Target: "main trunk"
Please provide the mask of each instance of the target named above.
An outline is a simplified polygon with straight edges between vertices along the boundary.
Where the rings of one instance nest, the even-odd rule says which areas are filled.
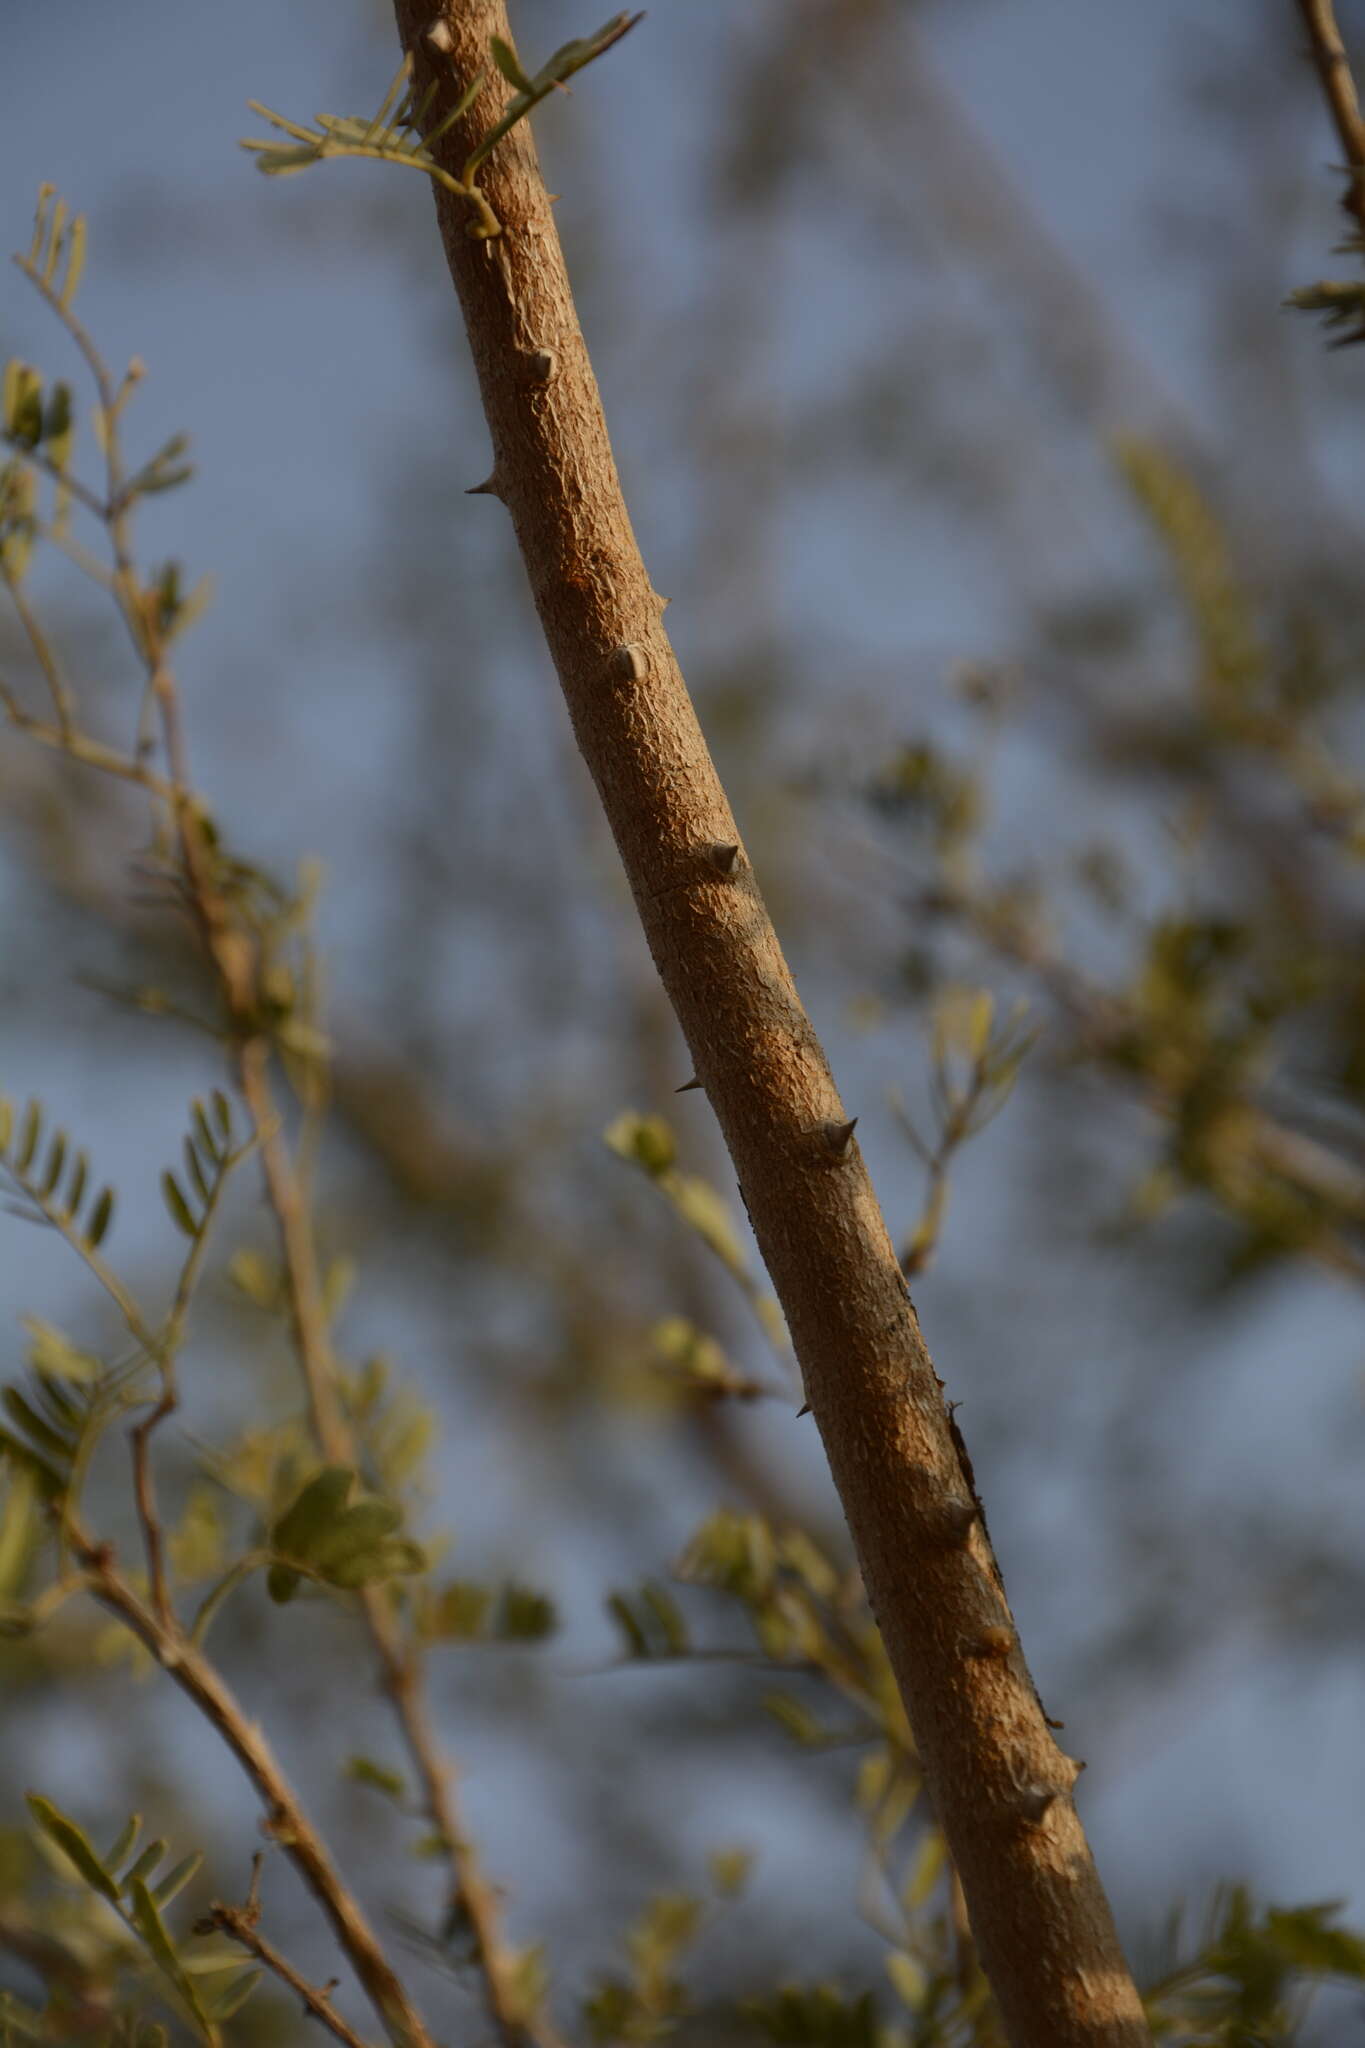
[[[800,1003],[662,622],[662,611],[632,531],[529,127],[524,122],[496,148],[478,178],[503,231],[490,241],[471,238],[466,202],[437,190],[441,235],[467,326],[495,456],[488,488],[507,506],[576,735],[619,848],[649,947],[724,1135],[759,1246],[787,1318],[807,1392],[966,1899],[982,1959],[1017,2048],[1095,2048],[1150,2040],[1071,1794],[1078,1767],[1054,1744],[1018,1645],[996,1565],[891,1241],[820,1044]],[[437,80],[432,123],[488,58],[490,35],[511,37],[502,0],[455,0],[442,11],[444,50],[429,42],[433,0],[395,0],[401,38],[415,59],[418,96]],[[454,175],[509,95],[495,73],[468,116],[438,143],[439,159]]]

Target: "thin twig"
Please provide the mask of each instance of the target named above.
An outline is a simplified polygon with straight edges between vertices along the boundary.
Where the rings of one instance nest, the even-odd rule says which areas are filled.
[[[1312,56],[1346,161],[1349,182],[1340,202],[1352,218],[1361,237],[1365,240],[1365,125],[1350,64],[1335,18],[1332,0],[1297,0],[1308,31]]]
[[[172,785],[146,765],[109,747],[81,732],[73,730],[67,733],[36,720],[22,708],[8,687],[0,684],[0,704],[14,727],[40,744],[64,753],[70,758],[118,779],[135,783],[163,801],[170,802],[175,797]]]
[[[234,917],[220,889],[203,807],[190,785],[177,691],[164,661],[164,640],[154,608],[145,602],[133,555],[130,522],[136,492],[127,490],[118,431],[119,415],[141,372],[135,365],[117,388],[89,333],[30,263],[19,265],[65,328],[86,362],[100,399],[107,486],[103,520],[114,556],[112,591],[146,675],[138,752],[151,737],[146,714],[158,716],[170,780],[68,731],[62,705],[52,743],[72,756],[144,785],[165,803],[175,829],[187,899],[219,981],[237,1042],[242,1084],[266,1167],[267,1186],[286,1231],[286,1257],[299,1281],[294,1293],[304,1312],[296,1322],[320,1439],[329,1457],[348,1444],[336,1394],[310,1234],[288,1178],[288,1156],[265,1078],[269,1048],[261,1030],[255,943]],[[212,1722],[252,1778],[267,1808],[268,1823],[317,1898],[397,2048],[433,2048],[428,2032],[261,1736],[174,1617],[162,1560],[162,1534],[152,1492],[148,1438],[176,1401],[170,1374],[171,1341],[178,1337],[197,1264],[192,1253],[161,1337],[151,1332],[126,1289],[54,1209],[26,1186],[24,1192],[75,1246],[115,1300],[139,1344],[162,1367],[162,1392],[153,1412],[133,1433],[135,1490],[152,1585],[152,1605],[144,1603],[114,1568],[112,1551],[91,1539],[68,1512],[65,1534],[91,1576],[94,1596],[122,1619]],[[396,1701],[393,1670],[404,1665],[390,1624],[380,1647]],[[2,701],[13,723],[30,731],[34,728],[7,691]],[[374,1597],[361,1596],[368,1616],[389,1613]],[[433,1815],[448,1837],[452,1832],[445,1810]]]
[[[354,1447],[341,1405],[311,1222],[269,1086],[270,1043],[259,1025],[258,947],[234,919],[218,885],[201,806],[192,789],[178,693],[155,617],[141,603],[129,529],[131,506],[119,450],[118,413],[132,384],[116,389],[90,336],[38,277],[33,279],[84,355],[98,388],[106,423],[107,525],[115,557],[115,595],[146,673],[144,705],[158,717],[170,778],[156,787],[173,817],[189,904],[235,1031],[237,1075],[261,1154],[267,1193],[280,1235],[291,1322],[315,1434],[325,1457],[336,1463],[355,1463]],[[482,1876],[475,1851],[460,1823],[449,1766],[434,1739],[420,1666],[402,1643],[391,1607],[381,1589],[363,1588],[358,1598],[434,1828],[444,1847],[451,1869],[449,1911],[468,1926],[480,1964],[490,2012],[505,2048],[518,2048],[528,2040],[554,2048],[556,2038],[545,2023],[526,2016],[500,1935],[497,1895]],[[142,1523],[156,1590],[155,1517]],[[167,1411],[164,1399],[140,1430],[143,1452],[150,1429]],[[151,1500],[144,1459],[139,1476],[140,1500]],[[155,1591],[158,1617],[165,1622],[161,1588]]]
[[[74,726],[74,710],[72,697],[50,643],[42,630],[17,577],[6,571],[0,571],[28,642],[45,680],[52,698],[59,731],[65,737],[70,737]]]
[[[396,2048],[435,2048],[426,2026],[387,1959],[357,1900],[342,1880],[306,1812],[257,1725],[248,1718],[216,1669],[175,1625],[167,1626],[117,1570],[110,1546],[95,1541],[72,1516],[67,1518],[70,1546],[89,1573],[94,1597],[135,1635],[216,1730],[246,1772],[266,1810],[266,1829],[282,1846],[318,1902]]]
[[[68,473],[67,469],[55,462],[40,448],[21,446],[11,441],[20,460],[39,470],[63,491],[68,493],[103,523],[107,516],[108,509],[104,501],[77,478]],[[59,537],[48,528],[49,538]]]
[[[349,2048],[369,2048],[369,2044],[345,2021],[332,2004],[325,1988],[311,1985],[256,1927],[249,1909],[229,1906],[215,1901],[205,1919],[207,1925],[226,1934],[250,1953],[299,1997],[306,2011]]]

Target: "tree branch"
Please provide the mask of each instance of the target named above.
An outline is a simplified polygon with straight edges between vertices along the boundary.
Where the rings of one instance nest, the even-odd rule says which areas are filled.
[[[1126,2048],[1150,2039],[1070,1793],[1079,1768],[1054,1745],[1011,1624],[1000,1576],[896,1257],[822,1050],[801,1006],[662,623],[662,610],[632,533],[534,145],[523,122],[486,159],[483,188],[504,232],[493,241],[471,238],[469,209],[446,190],[435,193],[442,238],[466,322],[495,454],[486,490],[507,505],[577,738],[618,845],[649,945],[731,1154],[756,1235],[782,1305],[939,1816],[964,1886],[978,1943],[1015,2048]],[[431,0],[394,0],[401,40],[414,57],[418,96],[434,85],[438,120],[485,61],[492,36],[510,37],[503,0],[463,0],[431,21]],[[433,152],[454,169],[497,120],[508,94],[495,79]]]
[[[1351,216],[1361,237],[1365,240],[1365,127],[1350,64],[1335,18],[1332,0],[1297,0],[1308,32],[1312,56],[1343,152],[1348,173],[1348,185],[1340,203]]]
[[[249,1720],[213,1665],[175,1626],[169,1626],[137,1595],[116,1568],[110,1548],[93,1540],[79,1525],[67,1524],[72,1549],[90,1574],[90,1591],[135,1635],[216,1730],[250,1778],[266,1810],[265,1827],[284,1849],[321,1907],[395,2048],[435,2048],[431,2035],[384,1954],[360,1906],[346,1886],[258,1726]]]
[[[272,1097],[269,1072],[272,1047],[260,982],[261,950],[256,933],[235,912],[221,884],[207,812],[191,782],[178,688],[167,658],[167,636],[136,570],[131,527],[137,492],[126,480],[118,431],[120,410],[142,372],[135,363],[118,386],[88,331],[30,263],[19,264],[81,352],[100,397],[107,498],[101,513],[115,561],[110,587],[145,675],[137,757],[152,749],[158,724],[168,775],[159,777],[77,733],[57,691],[58,728],[37,728],[0,683],[0,704],[12,723],[88,764],[145,784],[164,804],[178,850],[186,902],[218,985],[230,1028],[231,1053],[261,1155],[267,1195],[279,1231],[291,1322],[315,1437],[328,1461],[356,1465],[355,1447],[341,1403],[308,1203]],[[467,1925],[502,2048],[559,2048],[554,2033],[539,2015],[527,2013],[499,1927],[498,1901],[460,1824],[450,1766],[440,1752],[427,1709],[423,1673],[417,1653],[404,1640],[384,1589],[368,1585],[357,1595],[432,1823],[451,1869],[447,1908]],[[141,1325],[134,1306],[97,1255],[35,1194],[47,1219],[63,1230],[117,1301],[130,1327],[163,1369],[162,1399],[133,1434],[135,1491],[154,1592],[154,1612],[143,1608],[98,1546],[87,1546],[99,1565],[97,1595],[114,1608],[210,1714],[253,1775],[268,1755],[260,1738],[211,1695],[212,1669],[179,1629],[169,1602],[147,1447],[152,1430],[175,1405],[167,1352]],[[311,1834],[292,1846],[289,1820],[283,1837],[325,1909],[396,2042],[432,2048],[425,2026]],[[178,1298],[169,1328],[175,1333],[186,1303]]]
[[[315,2018],[348,2048],[369,2048],[364,2040],[341,2016],[332,2004],[327,1989],[310,1984],[289,1961],[258,1929],[259,1909],[255,1900],[255,1890],[259,1875],[259,1859],[252,1881],[252,1892],[245,1906],[235,1907],[216,1901],[196,1931],[218,1931],[226,1934],[266,1967],[300,1999],[306,2012]]]

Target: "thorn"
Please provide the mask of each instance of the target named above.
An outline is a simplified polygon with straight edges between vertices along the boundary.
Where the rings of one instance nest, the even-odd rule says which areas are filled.
[[[616,648],[611,658],[611,674],[624,681],[642,681],[648,671],[649,661],[646,649],[638,643],[624,643]]]
[[[700,1089],[703,1085],[697,1077],[693,1077],[672,1092],[679,1094]]]
[[[654,592],[655,598],[659,606],[661,612],[666,611],[672,601],[670,598],[661,596],[658,592]]]
[[[714,867],[724,876],[729,876],[735,871],[740,855],[740,847],[738,843],[731,844],[715,844],[709,849],[708,857]]]
[[[557,357],[554,351],[543,348],[528,353],[528,369],[533,381],[540,382],[548,381],[557,367]]]
[[[491,495],[500,499],[502,495],[495,469],[481,484],[466,489],[465,495]]]
[[[431,47],[447,55],[453,47],[453,34],[450,24],[445,17],[438,15],[429,24],[424,33],[425,39]]]
[[[809,1403],[805,1403],[797,1412],[797,1420],[813,1412]]]
[[[1001,1659],[1009,1656],[1015,1646],[1015,1636],[1012,1629],[1002,1624],[993,1624],[984,1629],[972,1648],[971,1654],[980,1658]]]
[[[974,1525],[980,1517],[980,1509],[974,1501],[958,1496],[951,1496],[943,1503],[940,1513],[944,1539],[952,1546],[965,1544]]]
[[[1062,1796],[1061,1788],[1034,1782],[1020,1789],[1018,1809],[1021,1817],[1028,1825],[1035,1826],[1041,1825],[1051,1808]]]
[[[843,1160],[849,1156],[858,1119],[856,1117],[846,1122],[829,1121],[818,1127],[826,1148],[836,1160]]]

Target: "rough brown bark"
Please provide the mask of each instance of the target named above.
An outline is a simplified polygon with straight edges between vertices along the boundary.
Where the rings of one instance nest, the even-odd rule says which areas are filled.
[[[468,205],[443,189],[436,196],[442,239],[465,319],[495,453],[488,489],[507,505],[578,741],[619,847],[649,946],[725,1138],[757,1239],[790,1327],[806,1388],[966,1898],[980,1952],[1016,2048],[1126,2047],[1151,2040],[1071,1796],[1078,1767],[1053,1742],[1018,1645],[997,1567],[893,1247],[823,1053],[799,1001],[662,623],[662,610],[632,533],[534,144],[525,122],[500,144],[478,176],[503,232],[491,241],[471,238]],[[434,0],[394,0],[400,35],[415,61],[417,97],[435,80],[434,122],[488,57],[490,35],[511,37],[502,0],[445,0],[439,49],[428,40]],[[510,94],[496,74],[436,153],[455,176]]]

